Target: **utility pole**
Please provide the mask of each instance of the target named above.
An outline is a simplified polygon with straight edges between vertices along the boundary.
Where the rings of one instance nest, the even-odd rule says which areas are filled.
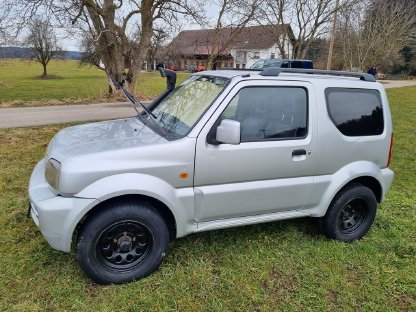
[[[339,7],[339,0],[336,0],[336,4],[334,14],[332,29],[332,32],[330,41],[330,45],[328,55],[327,66],[327,70],[331,70],[331,66],[333,51],[334,42],[336,29],[336,23],[337,15]]]

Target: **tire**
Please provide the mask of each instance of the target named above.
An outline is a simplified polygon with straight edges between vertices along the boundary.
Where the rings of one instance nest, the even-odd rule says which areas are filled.
[[[361,184],[357,183],[353,183],[340,190],[332,201],[324,217],[320,218],[320,228],[327,237],[340,241],[349,242],[360,239],[369,231],[375,219],[377,207],[377,200],[372,190]]]
[[[77,244],[77,260],[84,273],[95,282],[99,284],[118,284],[131,282],[147,276],[159,267],[168,248],[169,240],[169,234],[167,226],[164,220],[151,204],[144,202],[123,201],[117,202],[113,201],[112,203],[103,207],[101,211],[87,219],[80,229]]]

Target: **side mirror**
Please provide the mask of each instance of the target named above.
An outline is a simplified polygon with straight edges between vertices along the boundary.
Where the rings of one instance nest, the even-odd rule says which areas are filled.
[[[218,126],[216,134],[216,140],[219,142],[227,144],[233,144],[235,145],[240,144],[241,127],[240,122],[233,120],[227,119],[223,119],[225,120],[222,120],[220,125]]]

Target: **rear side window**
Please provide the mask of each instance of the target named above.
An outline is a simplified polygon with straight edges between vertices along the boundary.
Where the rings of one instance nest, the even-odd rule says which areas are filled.
[[[382,103],[380,93],[376,90],[359,89],[337,88],[327,88],[325,91],[327,106],[329,115],[332,121],[341,133],[347,136],[365,136],[380,135],[384,129],[384,125]]]
[[[313,63],[310,61],[292,61],[291,64],[291,68],[295,68],[308,69],[313,69]]]

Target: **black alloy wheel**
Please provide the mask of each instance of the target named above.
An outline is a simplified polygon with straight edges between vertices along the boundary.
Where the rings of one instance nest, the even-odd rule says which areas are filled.
[[[159,267],[168,248],[169,242],[169,234],[166,222],[157,210],[149,203],[123,199],[113,200],[98,208],[99,210],[89,216],[79,230],[77,246],[77,260],[81,268],[87,276],[97,283],[102,284],[120,284],[138,280],[150,274]]]
[[[362,238],[370,229],[375,219],[377,207],[377,200],[372,190],[362,184],[356,183],[351,183],[339,191],[332,201],[324,217],[320,218],[320,226],[325,235],[330,238],[346,242],[350,242]]]
[[[368,213],[368,208],[364,200],[360,198],[356,198],[343,207],[340,213],[339,218],[339,227],[341,231],[348,234],[352,233],[361,226],[367,217]]]
[[[133,220],[127,220],[129,221],[120,222],[112,225],[103,231],[99,237],[96,247],[96,252],[97,258],[103,265],[121,272],[129,272],[145,261],[149,255],[153,247],[153,236],[149,229],[145,225]]]

